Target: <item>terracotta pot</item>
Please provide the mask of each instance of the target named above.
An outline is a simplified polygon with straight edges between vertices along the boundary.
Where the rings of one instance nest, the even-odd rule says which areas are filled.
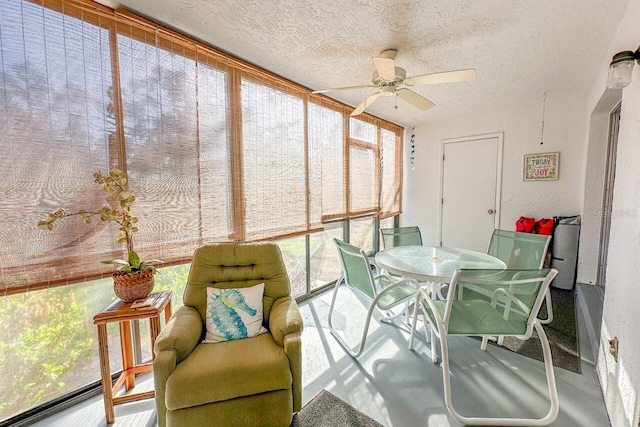
[[[124,302],[131,302],[140,299],[146,299],[152,291],[155,283],[154,280],[154,274],[152,270],[144,270],[134,274],[122,271],[116,271],[113,273],[114,287],[115,294]]]

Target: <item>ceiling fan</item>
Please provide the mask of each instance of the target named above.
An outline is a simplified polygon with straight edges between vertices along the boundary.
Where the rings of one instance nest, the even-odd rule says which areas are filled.
[[[344,90],[368,88],[375,88],[379,91],[367,97],[349,116],[355,116],[360,114],[381,96],[396,96],[423,111],[427,110],[436,104],[408,88],[422,85],[471,81],[476,79],[476,69],[467,69],[433,73],[407,77],[405,69],[395,66],[395,58],[398,50],[390,49],[382,52],[379,57],[372,57],[376,69],[372,77],[372,84],[366,85],[343,87],[314,91],[313,94]]]

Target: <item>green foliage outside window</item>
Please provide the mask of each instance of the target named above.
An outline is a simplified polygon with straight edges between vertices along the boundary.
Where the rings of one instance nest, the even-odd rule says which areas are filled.
[[[90,357],[92,346],[96,338],[93,330],[87,327],[87,319],[92,317],[84,307],[88,289],[82,289],[77,292],[71,292],[67,289],[60,288],[41,292],[34,292],[7,297],[0,299],[0,322],[8,333],[0,340],[0,377],[4,379],[0,391],[0,419],[4,419],[14,414],[17,409],[36,405],[67,389],[67,373],[76,369]]]
[[[110,278],[62,287],[0,297],[0,323],[6,332],[0,336],[0,392],[0,421],[4,420],[49,400],[54,399],[92,382],[99,380],[100,373],[97,343],[97,331],[93,323],[93,316],[115,299]],[[186,264],[159,269],[162,274],[157,275],[154,291],[167,290],[173,291],[172,303],[174,312],[182,303],[182,296],[190,266]],[[110,341],[116,344],[110,351],[113,372],[120,369],[118,327],[112,323],[108,329]],[[150,355],[149,335],[146,331],[142,333],[143,351]],[[140,322],[143,329],[148,327],[148,322]]]

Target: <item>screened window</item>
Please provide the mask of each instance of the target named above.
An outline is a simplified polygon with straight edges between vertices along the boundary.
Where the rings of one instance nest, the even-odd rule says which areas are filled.
[[[347,213],[347,191],[345,175],[347,167],[344,144],[344,114],[325,106],[314,103],[308,103],[308,128],[309,150],[311,202],[310,208],[312,221],[319,223],[324,219],[345,217]]]
[[[35,224],[56,209],[96,211],[106,203],[105,196],[93,181],[93,172],[117,167],[128,172],[130,190],[136,195],[135,210],[140,231],[134,237],[135,250],[144,258],[159,258],[171,265],[189,261],[195,247],[209,241],[246,241],[284,238],[321,231],[329,221],[365,215],[387,215],[400,213],[401,128],[366,114],[349,119],[350,108],[192,40],[126,12],[117,12],[88,1],[43,0],[40,4],[22,0],[0,4],[0,121],[5,141],[0,157],[0,166],[10,179],[0,181],[4,201],[0,209],[0,270],[3,293],[13,293],[110,276],[111,269],[97,261],[124,255],[124,248],[115,241],[117,223],[86,223],[69,219],[57,222],[54,232],[40,231]]]
[[[243,171],[244,193],[246,200],[245,209],[246,233],[245,240],[250,240],[294,233],[307,230],[307,205],[306,190],[307,175],[305,159],[306,155],[304,133],[305,124],[304,103],[303,99],[255,82],[243,79],[242,86]]]
[[[380,218],[385,218],[398,215],[401,209],[402,175],[401,161],[399,161],[398,157],[402,151],[401,140],[398,134],[386,129],[380,128],[381,163],[381,175],[380,214]]]
[[[374,125],[351,117],[350,122],[349,155],[350,211],[355,214],[377,212],[379,208],[379,184],[378,180],[380,167],[378,144],[378,128]]]
[[[78,221],[65,221],[55,233],[45,233],[33,226],[49,211],[74,205],[94,207],[101,203],[93,186],[92,173],[98,169],[105,169],[109,163],[109,148],[116,130],[109,30],[94,20],[82,20],[32,3],[15,1],[0,3],[0,132],[3,136],[0,165],[5,178],[0,181],[0,193],[3,199],[0,205],[0,273],[3,288],[28,288],[36,284],[56,284],[100,268],[100,254],[116,248],[114,235],[104,227],[88,227]]]
[[[351,108],[130,13],[113,10],[86,0],[0,1],[0,133],[3,139],[0,163],[4,178],[0,183],[0,291],[3,296],[0,314],[23,319],[0,342],[1,370],[16,373],[15,366],[47,390],[32,389],[30,381],[9,381],[0,392],[5,398],[0,405],[0,421],[86,383],[81,373],[91,371],[97,379],[95,342],[87,332],[87,321],[113,297],[112,290],[92,289],[108,281],[112,269],[98,260],[124,256],[125,248],[116,243],[117,224],[98,221],[88,224],[68,218],[57,222],[53,233],[37,229],[38,222],[57,209],[97,211],[107,202],[92,173],[117,167],[127,172],[141,231],[134,236],[135,249],[144,258],[160,258],[166,263],[155,287],[165,278],[179,291],[195,246],[212,241],[279,240],[296,295],[336,280],[340,270],[332,237],[342,237],[342,225],[350,221],[352,242],[371,251],[375,218],[400,214],[402,128],[366,114],[350,119]],[[36,301],[44,297],[47,303],[38,307]]]

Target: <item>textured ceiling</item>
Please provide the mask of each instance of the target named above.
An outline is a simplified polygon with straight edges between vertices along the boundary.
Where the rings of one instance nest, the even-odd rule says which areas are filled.
[[[417,87],[416,91],[437,105],[424,113],[399,99],[396,110],[394,97],[381,97],[366,111],[402,125],[413,125],[446,119],[454,116],[494,111],[525,104],[540,108],[543,93],[547,91],[549,97],[584,96],[596,77],[617,26],[630,0],[530,0],[526,1],[454,0],[180,0],[100,0],[104,4],[113,7],[121,6],[198,38],[218,48],[314,90],[336,87],[369,84],[374,67],[371,58],[387,48],[398,49],[396,65],[406,69],[408,76],[465,68],[476,68],[477,81]],[[361,89],[327,94],[355,107],[376,90]]]

